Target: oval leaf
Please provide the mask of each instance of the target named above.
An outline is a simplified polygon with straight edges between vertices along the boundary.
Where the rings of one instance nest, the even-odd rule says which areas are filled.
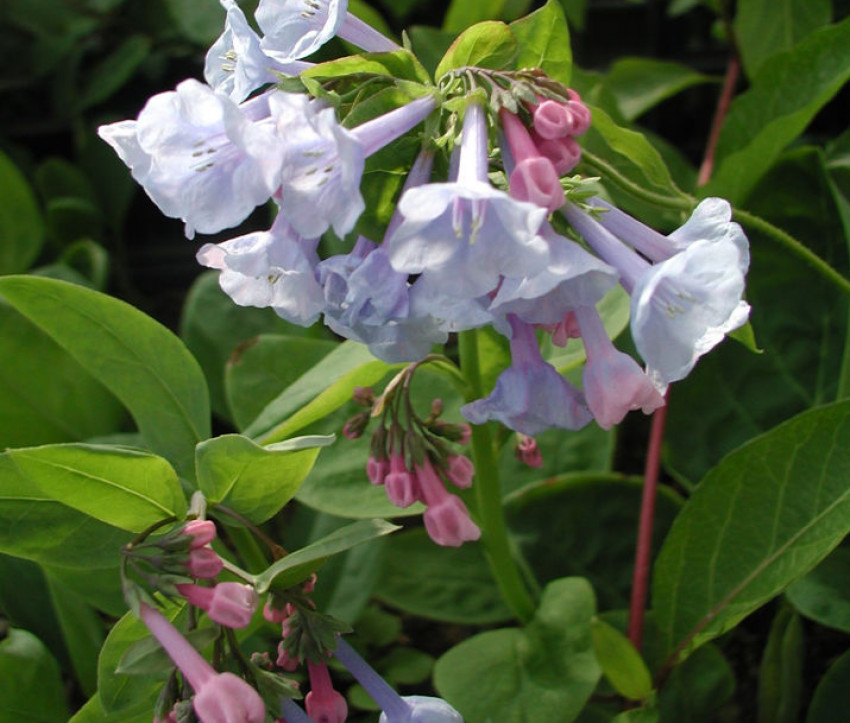
[[[640,701],[648,698],[652,691],[652,682],[650,672],[641,656],[629,639],[614,627],[597,618],[592,622],[592,635],[595,654],[605,676],[617,692],[628,699]]]
[[[517,41],[509,26],[504,23],[495,21],[486,21],[474,25],[466,30],[456,39],[440,62],[435,73],[435,78],[438,80],[452,69],[470,66],[494,69],[502,69],[509,65],[517,55],[518,49]]]

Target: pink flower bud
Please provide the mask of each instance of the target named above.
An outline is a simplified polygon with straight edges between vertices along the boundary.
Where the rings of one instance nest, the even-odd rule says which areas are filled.
[[[390,459],[390,472],[386,476],[384,482],[387,496],[394,506],[405,508],[410,506],[419,499],[419,491],[415,476],[406,469],[404,457],[394,453]]]
[[[390,467],[389,461],[386,458],[380,459],[370,456],[367,462],[367,475],[371,484],[376,485],[384,484],[385,478],[389,471]]]
[[[571,132],[572,135],[581,135],[588,129],[591,123],[592,117],[591,110],[582,102],[578,93],[571,89],[567,89],[570,99],[566,104],[568,109],[572,116],[573,128]]]
[[[291,656],[289,652],[285,648],[283,641],[281,641],[278,646],[278,656],[276,662],[277,666],[289,672],[294,672],[297,668],[299,664],[299,660],[296,658]]]
[[[266,715],[265,706],[257,691],[244,680],[229,672],[223,672],[194,692],[193,707],[201,723],[264,723]]]
[[[470,519],[468,510],[462,500],[455,495],[447,494],[442,499],[428,507],[423,516],[426,530],[433,541],[440,545],[457,547],[468,541],[473,541],[480,538],[481,532],[477,525]]]
[[[539,136],[546,139],[556,139],[572,134],[574,126],[573,116],[566,103],[560,103],[553,100],[547,99],[535,106],[533,113],[533,127]]]
[[[518,162],[509,178],[510,195],[521,201],[527,201],[548,209],[552,213],[566,203],[565,194],[554,165],[549,159],[541,156],[527,158]]]
[[[263,611],[263,615],[266,620],[273,623],[283,623],[290,615],[285,606],[284,608],[279,608],[273,607],[271,598],[269,599],[264,606]]]
[[[307,595],[313,592],[315,588],[317,581],[317,573],[313,573],[302,583],[302,592]]]
[[[253,587],[234,582],[222,582],[211,588],[190,584],[181,584],[177,585],[178,592],[186,598],[189,603],[206,611],[211,620],[227,627],[239,629],[247,626],[250,622],[258,604],[258,597]]]
[[[539,153],[551,162],[558,176],[563,176],[573,170],[581,158],[581,148],[574,138],[568,136],[562,138],[549,140],[532,133]]]
[[[518,433],[517,435],[518,439],[517,445],[515,449],[515,456],[517,460],[533,468],[540,468],[543,464],[542,454],[535,438]]]
[[[216,552],[209,547],[203,547],[190,549],[187,565],[187,572],[192,578],[210,579],[214,578],[220,573],[223,568],[223,561]]]
[[[471,438],[471,425],[464,423],[457,425],[460,430],[460,435],[458,440],[458,443],[464,446],[468,444]]]
[[[343,696],[333,688],[326,664],[316,664],[308,661],[308,669],[311,685],[311,690],[305,698],[305,705],[308,715],[317,723],[344,723],[347,717],[347,705]]]
[[[182,530],[182,534],[189,535],[193,538],[189,545],[191,549],[202,547],[210,543],[216,536],[216,530],[214,522],[210,520],[202,520],[196,519],[187,523]]]
[[[446,474],[449,481],[459,488],[467,488],[471,486],[475,471],[472,461],[464,455],[453,454],[448,456],[448,467]]]

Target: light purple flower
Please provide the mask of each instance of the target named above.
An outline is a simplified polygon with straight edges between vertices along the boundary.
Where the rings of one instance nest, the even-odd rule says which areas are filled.
[[[166,216],[182,219],[186,225],[186,234],[190,239],[195,232],[212,233],[237,225],[258,205],[267,201],[278,186],[283,154],[282,146],[269,123],[258,122],[268,115],[265,98],[259,98],[241,107],[224,95],[218,94],[202,83],[189,79],[179,84],[176,90],[156,95],[149,100],[135,121],[125,121],[100,127],[98,133],[131,169],[132,175]]]
[[[640,409],[647,414],[664,405],[664,399],[650,379],[632,358],[615,347],[608,336],[598,312],[592,307],[582,307],[575,310],[587,355],[587,360],[583,374],[583,391],[589,407],[600,427],[607,429],[620,422],[629,411]]]
[[[458,178],[455,182],[427,184],[407,191],[400,199],[398,209],[405,219],[385,243],[393,267],[402,272],[422,275],[434,292],[458,299],[475,299],[495,289],[501,276],[528,276],[542,271],[548,260],[548,246],[537,234],[546,217],[546,210],[514,199],[491,186],[488,181],[487,132],[483,106],[473,101],[467,107],[459,160]]]
[[[380,52],[398,50],[399,46],[359,19],[347,12],[347,0],[261,0],[254,16],[265,36],[262,40],[262,47],[265,53],[284,63],[310,55],[336,35],[369,52]]]
[[[270,231],[252,233],[217,244],[205,244],[197,253],[198,262],[207,267],[221,270],[219,281],[221,288],[240,306],[270,307],[280,316],[289,322],[303,326],[311,326],[318,318],[325,304],[322,288],[316,278],[315,267],[318,262],[316,251],[318,239],[302,239],[287,223],[282,214],[278,215]]]
[[[248,23],[243,12],[235,0],[220,0],[227,12],[225,28],[222,34],[211,47],[206,56],[204,75],[207,82],[213,89],[229,96],[236,102],[241,102],[259,88],[278,80],[276,72],[288,75],[296,75],[313,64],[300,61],[281,63],[262,51],[260,38]]]
[[[465,405],[460,412],[473,424],[481,424],[491,420],[497,420],[513,430],[532,436],[552,427],[576,430],[584,426],[593,418],[579,392],[573,387],[549,364],[542,359],[533,327],[510,315],[508,321],[512,330],[511,347],[512,364],[499,377],[491,394],[487,397]]]
[[[743,300],[744,280],[749,261],[747,240],[738,224],[731,222],[731,208],[722,199],[706,199],[684,226],[666,238],[617,213],[606,222],[642,253],[659,261],[652,265],[629,248],[600,223],[571,203],[565,207],[564,214],[570,222],[600,256],[619,271],[622,285],[631,295],[631,331],[638,351],[647,364],[647,371],[658,389],[687,376],[700,357],[719,343],[726,334],[746,323],[750,306]]]

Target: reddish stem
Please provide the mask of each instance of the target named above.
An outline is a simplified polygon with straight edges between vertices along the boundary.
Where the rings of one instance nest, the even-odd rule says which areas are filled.
[[[651,568],[651,552],[654,516],[660,467],[660,461],[670,390],[665,397],[665,405],[654,412],[648,447],[636,547],[629,620],[629,638],[635,647],[640,651],[643,637],[643,627]],[[698,173],[697,185],[708,183],[713,171],[718,140],[735,91],[741,67],[738,55],[733,49],[728,65],[722,89],[713,120],[703,162]]]

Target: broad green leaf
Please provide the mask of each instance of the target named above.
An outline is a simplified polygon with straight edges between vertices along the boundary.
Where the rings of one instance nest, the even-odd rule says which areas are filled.
[[[112,627],[102,649],[98,663],[98,698],[103,712],[108,715],[128,711],[128,715],[133,715],[141,701],[149,701],[148,715],[150,717],[154,702],[159,691],[166,678],[166,674],[127,675],[116,673],[122,659],[133,644],[149,636],[149,632],[145,625],[129,611]],[[175,621],[185,619],[186,606],[172,606],[161,612],[169,621],[180,629],[180,623]]]
[[[323,80],[354,75],[383,75],[389,78],[414,81],[419,83],[428,84],[432,81],[427,72],[412,53],[404,49],[386,53],[367,53],[360,55],[354,55],[318,64],[302,72],[301,77]]]
[[[150,636],[138,640],[127,647],[116,668],[115,672],[120,675],[147,675],[168,673],[175,665],[154,637]],[[218,626],[210,626],[186,632],[183,637],[198,651],[202,651],[222,634]]]
[[[427,71],[433,75],[441,59],[449,49],[457,34],[423,25],[416,25],[409,28],[409,34],[414,53]]]
[[[73,668],[74,675],[85,695],[92,695],[97,689],[97,661],[100,650],[105,638],[105,630],[100,618],[93,608],[57,578],[48,574],[46,577],[50,593],[50,598],[60,625]]]
[[[230,416],[225,389],[225,368],[229,360],[237,358],[241,351],[255,337],[261,334],[277,332],[284,333],[291,327],[270,309],[238,306],[221,289],[218,282],[219,272],[209,271],[198,276],[189,291],[182,312],[180,324],[180,335],[187,347],[198,361],[207,379],[212,409],[215,414],[227,420]]]
[[[262,573],[256,576],[255,585],[258,593],[262,594],[272,587],[283,589],[297,584],[305,579],[321,565],[327,558],[375,538],[395,532],[400,527],[379,519],[358,521],[337,530],[326,537],[279,560]]]
[[[466,544],[458,548],[446,548],[437,546],[422,528],[405,532],[390,539],[385,546],[384,561],[374,593],[380,600],[407,613],[433,620],[462,624],[489,624],[511,620],[512,614],[502,600],[480,545]]]
[[[126,412],[117,400],[72,357],[36,326],[7,305],[0,303],[0,336],[3,346],[3,363],[0,367],[0,448],[78,441],[116,431],[127,418]]]
[[[639,708],[622,712],[612,719],[610,723],[657,723],[659,720],[659,712],[653,708]]]
[[[711,78],[679,63],[641,58],[623,58],[615,62],[605,80],[605,86],[615,95],[620,112],[626,120],[632,121],[656,105],[686,89],[695,85],[711,81]]]
[[[679,193],[660,154],[641,133],[617,125],[605,111],[597,107],[591,107],[594,122],[582,140],[592,151],[609,159],[612,153],[617,154],[618,168],[632,180],[655,191],[675,196]]]
[[[805,265],[759,233],[747,230],[751,244],[751,266],[748,274],[746,296],[752,307],[751,322],[762,354],[754,354],[736,342],[727,341],[701,359],[689,377],[674,386],[669,399],[665,462],[679,474],[695,483],[726,454],[753,437],[804,410],[835,400],[847,325],[846,298]],[[761,182],[751,196],[749,210],[785,229],[839,269],[846,263],[845,238],[827,180],[821,151],[809,148],[791,150]]]
[[[850,401],[818,408],[798,416],[731,453],[706,476],[675,521],[656,562],[653,585],[653,605],[671,659],[679,659],[703,643],[728,630],[822,560],[850,530]]]
[[[735,204],[741,204],[759,180],[775,162],[782,150],[802,132],[816,114],[850,78],[850,17],[842,22],[813,32],[790,50],[776,55],[765,61],[749,90],[733,101],[721,133],[717,149],[717,170],[712,180],[700,190],[702,196],[721,195]]]
[[[831,665],[815,690],[806,719],[806,723],[835,723],[837,712],[846,709],[847,692],[850,687],[850,651],[847,651]]]
[[[143,35],[130,35],[119,46],[91,69],[87,76],[87,81],[78,101],[77,109],[81,111],[101,103],[109,98],[129,81],[149,55],[151,50],[151,40]]]
[[[593,651],[591,625],[595,604],[592,587],[582,578],[567,578],[550,583],[545,590],[534,619],[523,629],[508,628],[481,633],[452,648],[437,661],[434,678],[437,690],[469,721],[498,721],[502,723],[524,723],[530,720],[569,722],[576,718],[596,686],[600,673]],[[482,695],[481,681],[486,681],[487,695]]]
[[[417,685],[423,683],[430,677],[435,661],[433,657],[427,653],[414,648],[402,647],[396,647],[384,657],[377,661],[376,665],[387,680],[397,685]]]
[[[338,346],[334,341],[279,335],[262,335],[243,345],[232,355],[225,369],[225,393],[234,421],[239,429],[245,429],[280,392],[292,384]]]
[[[119,548],[132,537],[128,532],[101,522],[48,496],[33,480],[21,474],[8,452],[0,455],[0,552],[49,565],[77,570],[102,569],[116,566],[119,558]]]
[[[686,661],[675,668],[661,689],[658,703],[661,721],[699,723],[718,723],[720,712],[733,696],[736,685],[735,673],[720,651],[713,644],[707,644],[694,652]]]
[[[510,24],[511,28],[519,46],[519,52],[514,63],[518,69],[527,68],[539,68],[552,78],[565,85],[569,85],[572,68],[572,57],[569,32],[563,10],[558,0],[548,0],[543,7],[527,16]]]
[[[607,609],[627,607],[632,579],[632,569],[642,486],[641,479],[595,472],[538,477],[537,481],[506,497],[505,510],[511,534],[538,579],[543,582],[570,575],[582,575],[591,582],[601,607]],[[653,550],[658,550],[681,504],[676,496],[663,486],[657,498],[653,543]],[[551,513],[555,509],[559,510],[557,515]]]
[[[334,411],[350,400],[356,386],[371,386],[385,376],[393,367],[372,357],[365,345],[348,341],[341,344],[320,362],[285,389],[264,408],[262,412],[244,432],[245,436],[267,443],[284,439]]]
[[[123,596],[120,573],[120,547],[117,543],[114,547],[108,547],[106,551],[111,554],[102,567],[74,568],[42,563],[45,572],[95,608],[114,618],[118,618],[126,612],[127,606]],[[129,532],[128,537],[124,540],[129,542]]]
[[[316,436],[290,440],[266,447],[261,447],[245,437],[233,434],[213,438],[200,443],[196,449],[196,465],[198,484],[210,504],[223,504],[255,524],[259,524],[271,518],[292,498],[311,469],[321,447],[331,443],[334,438]]]
[[[182,34],[187,39],[202,46],[209,47],[221,33],[224,27],[225,14],[221,6],[214,3],[199,2],[195,0],[165,0],[166,8]]]
[[[756,76],[764,61],[777,53],[791,48],[812,31],[830,22],[832,13],[831,0],[748,0],[738,4],[734,22],[735,36],[744,66],[749,77]]]
[[[43,245],[45,229],[43,219],[33,191],[23,175],[5,154],[0,153],[0,274],[20,273],[27,270],[38,256]]]
[[[850,633],[850,548],[840,547],[835,550],[813,570],[800,580],[793,584],[786,592],[786,597],[796,611],[805,617],[827,627]]]
[[[172,516],[180,518],[185,514],[186,501],[173,468],[163,459],[145,452],[108,446],[70,444],[16,449],[7,452],[21,475],[48,497],[112,526],[132,532],[140,532],[159,521]]]
[[[149,701],[145,700],[140,701],[130,709],[125,709],[113,714],[104,713],[99,697],[95,695],[87,701],[84,705],[67,723],[150,723],[152,708],[155,698]]]
[[[67,719],[68,712],[64,689],[58,664],[42,642],[28,631],[12,629],[4,640],[0,641],[0,699],[2,703],[0,710],[0,723],[56,723]]]
[[[619,694],[630,700],[642,701],[651,695],[653,687],[650,673],[640,654],[628,638],[614,627],[599,619],[593,619],[592,624],[592,636],[595,655],[604,675]]]
[[[476,23],[499,18],[506,0],[452,0],[443,23],[443,30],[457,34],[465,30]]]
[[[804,659],[802,623],[798,615],[786,607],[782,607],[774,619],[762,659],[759,674],[758,703],[758,723],[794,723],[799,720],[804,680],[803,675]]]
[[[36,277],[0,277],[0,294],[21,313],[43,330],[127,406],[150,448],[173,463],[181,474],[191,475],[194,445],[200,440],[209,437],[209,406],[207,390],[199,367],[182,343],[165,328],[130,305],[109,296],[67,283]]]
[[[489,21],[476,24],[462,32],[450,47],[436,69],[435,78],[438,80],[452,69],[470,66],[493,69],[501,69],[507,67],[516,57],[518,50],[517,41],[509,26],[500,22]]]

